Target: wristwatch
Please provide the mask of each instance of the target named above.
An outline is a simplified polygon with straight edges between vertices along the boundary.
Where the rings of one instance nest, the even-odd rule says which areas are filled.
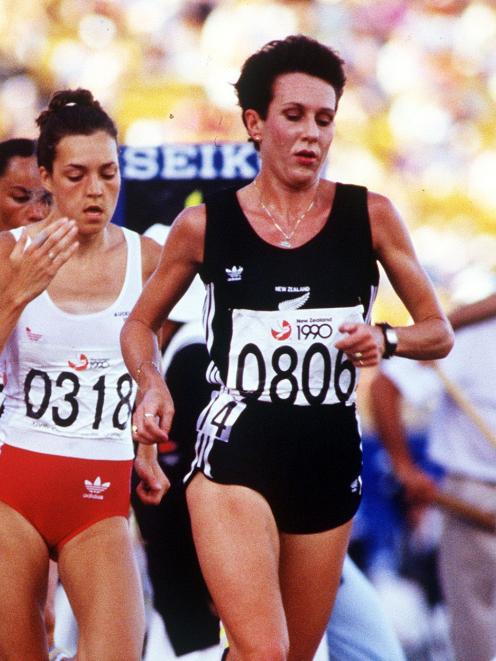
[[[377,326],[381,328],[384,338],[384,344],[385,346],[383,356],[384,359],[388,359],[392,357],[395,353],[397,348],[398,342],[398,335],[396,330],[390,324],[386,323],[378,323]]]

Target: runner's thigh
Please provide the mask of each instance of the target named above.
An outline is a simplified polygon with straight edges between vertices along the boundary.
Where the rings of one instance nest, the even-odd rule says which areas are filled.
[[[101,521],[86,529],[65,544],[59,557],[59,573],[79,626],[78,661],[97,659],[101,661],[113,660],[126,661],[138,661],[141,657],[144,634],[144,610],[142,589],[136,564],[127,520],[123,517],[113,517]]]
[[[39,661],[47,657],[47,645],[43,614],[46,597],[48,574],[48,549],[36,529],[20,514],[4,503],[0,502],[0,571],[0,658],[4,661],[23,659],[23,661]]]
[[[287,649],[287,631],[279,586],[278,571],[279,549],[278,534],[270,507],[260,494],[244,486],[216,484],[198,472],[189,485],[187,491],[188,504],[192,521],[193,534],[204,576],[221,618],[226,628],[231,645],[242,658],[255,658],[255,650]]]

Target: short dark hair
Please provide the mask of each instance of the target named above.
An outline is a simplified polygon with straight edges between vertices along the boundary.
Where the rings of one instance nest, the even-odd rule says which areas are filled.
[[[56,148],[61,139],[67,136],[78,135],[91,135],[98,131],[105,132],[117,141],[117,129],[113,121],[88,89],[79,88],[75,90],[61,90],[54,93],[49,102],[48,108],[40,113],[36,121],[40,129],[40,133],[37,144],[37,151],[38,165],[45,167],[51,174],[56,153]]]
[[[36,153],[36,142],[33,140],[25,138],[13,138],[0,142],[0,177],[3,177],[11,161],[14,157],[28,158],[34,156]]]
[[[344,62],[335,51],[314,39],[301,34],[289,36],[282,40],[274,40],[269,42],[245,61],[239,79],[234,85],[236,90],[244,121],[244,112],[248,109],[255,109],[262,119],[266,118],[269,106],[273,96],[273,87],[275,79],[282,74],[300,72],[322,79],[334,88],[337,103],[342,94],[346,80],[344,69]]]

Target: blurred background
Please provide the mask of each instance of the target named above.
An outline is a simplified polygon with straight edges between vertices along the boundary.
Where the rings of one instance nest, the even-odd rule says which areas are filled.
[[[447,310],[459,303],[475,300],[495,290],[496,253],[496,0],[51,0],[0,0],[0,139],[16,136],[36,137],[34,119],[56,89],[81,86],[90,89],[117,121],[121,143],[134,154],[164,145],[244,143],[246,138],[232,86],[246,57],[269,40],[302,31],[337,49],[346,62],[348,81],[337,117],[337,132],[327,166],[327,175],[336,180],[363,184],[390,197],[402,213],[418,253]],[[392,504],[395,492],[385,456],[371,438],[366,446],[370,497],[356,526],[355,555],[371,572],[385,566],[397,569],[398,532],[401,528],[401,512]],[[384,278],[375,317],[403,324],[406,315]],[[413,636],[412,629],[432,629],[434,618],[427,625],[412,604],[413,622],[400,608],[405,636]],[[432,651],[437,643],[430,641],[430,652],[413,651],[409,658],[449,659],[440,623],[439,656]],[[397,613],[399,604],[421,599],[389,585],[388,599]],[[410,418],[419,453],[423,453],[422,415],[415,411]],[[365,429],[368,433],[366,377],[362,391]]]

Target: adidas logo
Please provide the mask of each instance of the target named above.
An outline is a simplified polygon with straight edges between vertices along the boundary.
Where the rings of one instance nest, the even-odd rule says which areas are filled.
[[[101,482],[100,476],[98,476],[93,483],[91,480],[84,480],[84,485],[87,491],[87,492],[82,495],[83,498],[103,500],[104,496],[100,495],[109,488],[111,484],[110,482]]]
[[[350,486],[350,490],[352,493],[356,493],[360,494],[361,492],[362,482],[360,477],[359,477],[353,481]]]
[[[243,269],[244,271],[243,267],[239,266],[234,266],[231,268],[226,268],[225,271],[227,275],[227,281],[229,282],[240,281],[242,277]]]
[[[42,334],[36,333],[32,331],[29,327],[26,327],[25,329],[27,336],[30,341],[37,342],[42,338]]]

